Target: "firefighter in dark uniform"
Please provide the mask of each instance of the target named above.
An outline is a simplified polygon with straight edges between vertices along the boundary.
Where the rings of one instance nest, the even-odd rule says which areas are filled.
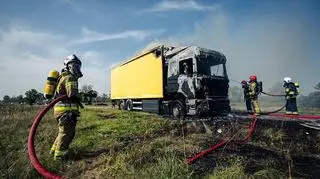
[[[250,94],[249,86],[247,82],[247,81],[244,80],[242,81],[241,82],[243,90],[244,98],[246,103],[247,113],[252,113],[252,108]]]
[[[253,108],[255,116],[256,115],[260,115],[261,111],[260,106],[259,108],[258,97],[258,84],[256,75],[251,75],[249,78],[249,92],[252,103]]]
[[[284,79],[284,83],[283,87],[285,88],[286,102],[286,114],[292,114],[297,115],[298,113],[297,107],[297,103],[296,99],[299,93],[299,85],[296,81],[296,83],[292,82],[292,79],[289,77],[285,77]]]
[[[82,77],[81,68],[81,62],[76,55],[71,55],[66,57],[64,64],[65,68],[63,69],[61,74],[59,78],[55,94],[55,98],[64,95],[68,95],[69,98],[70,99],[58,102],[54,107],[54,117],[58,122],[58,129],[59,127],[58,135],[55,140],[50,151],[50,153],[54,155],[54,160],[66,159],[70,143],[71,143],[75,135],[75,131],[77,119],[80,115],[79,106],[80,97],[78,91],[78,79]]]

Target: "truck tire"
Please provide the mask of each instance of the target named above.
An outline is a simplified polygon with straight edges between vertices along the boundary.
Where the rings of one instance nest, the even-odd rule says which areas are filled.
[[[118,109],[121,110],[125,110],[126,104],[125,106],[125,101],[124,100],[120,100],[118,105]]]
[[[181,100],[175,100],[172,105],[172,114],[174,119],[179,119],[184,120],[186,115],[186,110],[185,106]]]
[[[131,101],[130,99],[126,101],[126,110],[131,111],[133,107],[132,99]]]

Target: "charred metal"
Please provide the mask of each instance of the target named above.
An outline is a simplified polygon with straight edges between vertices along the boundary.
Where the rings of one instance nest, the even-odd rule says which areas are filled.
[[[162,73],[163,97],[161,98],[140,99],[138,98],[134,99],[129,97],[118,100],[119,108],[126,109],[127,101],[130,100],[131,108],[149,112],[155,112],[160,114],[171,115],[177,118],[183,118],[188,115],[193,116],[210,116],[226,114],[230,112],[230,106],[228,97],[229,81],[226,66],[227,59],[222,53],[212,50],[195,46],[185,46],[177,47],[160,45],[138,56],[133,59],[122,64],[123,66],[132,62],[132,61],[142,59],[144,55],[153,53],[156,58],[161,57],[162,63]],[[120,81],[125,79],[116,79]]]

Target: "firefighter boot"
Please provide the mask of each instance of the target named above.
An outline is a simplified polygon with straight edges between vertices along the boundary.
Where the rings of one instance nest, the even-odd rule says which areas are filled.
[[[68,155],[68,150],[55,150],[54,157],[54,159],[55,161],[60,160],[66,160]]]

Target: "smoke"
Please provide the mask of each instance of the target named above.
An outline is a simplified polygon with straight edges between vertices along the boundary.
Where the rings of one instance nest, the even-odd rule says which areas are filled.
[[[258,75],[258,80],[262,80],[264,85],[264,90],[272,87],[276,82],[281,81],[284,77],[289,76],[300,82],[302,91],[304,93],[312,91],[313,86],[317,83],[320,73],[316,66],[318,62],[315,58],[314,54],[310,53],[312,49],[311,44],[311,39],[315,38],[310,33],[314,28],[308,19],[302,14],[296,13],[295,9],[285,11],[286,13],[274,13],[271,15],[266,13],[254,14],[254,18],[241,19],[241,23],[237,21],[237,17],[231,15],[221,10],[215,12],[202,21],[194,25],[194,29],[191,34],[174,36],[166,39],[162,39],[163,42],[169,42],[177,44],[193,44],[219,51],[226,55],[229,78],[238,81],[249,78],[249,75],[254,74]]]

